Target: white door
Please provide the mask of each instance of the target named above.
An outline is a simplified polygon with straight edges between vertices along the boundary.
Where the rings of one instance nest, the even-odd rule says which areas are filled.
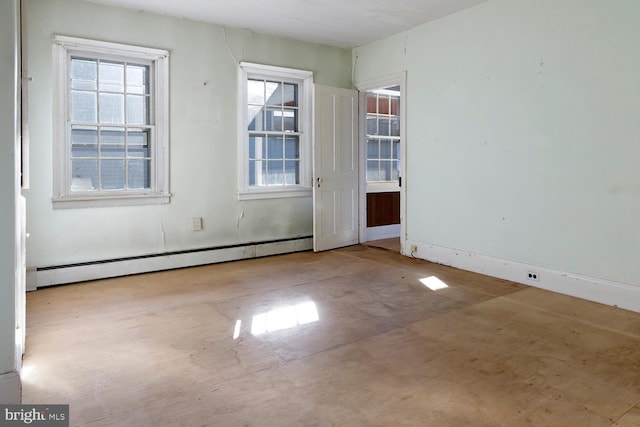
[[[358,243],[358,207],[359,203],[358,182],[358,95],[356,91],[315,85],[315,122],[313,160],[314,174],[313,182],[314,222],[314,251],[321,251],[351,245]]]

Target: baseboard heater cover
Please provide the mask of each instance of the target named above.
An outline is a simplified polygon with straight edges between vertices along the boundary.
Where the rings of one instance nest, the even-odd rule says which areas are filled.
[[[297,252],[313,249],[313,236],[304,237],[257,242],[170,252],[105,260],[53,266],[32,268],[27,268],[27,290],[34,290],[42,287],[122,276],[224,262]]]

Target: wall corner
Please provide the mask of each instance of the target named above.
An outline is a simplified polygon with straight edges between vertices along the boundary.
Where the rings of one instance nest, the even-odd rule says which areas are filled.
[[[0,404],[6,405],[9,404],[21,404],[22,386],[20,375],[16,372],[7,372],[9,373],[0,374]]]

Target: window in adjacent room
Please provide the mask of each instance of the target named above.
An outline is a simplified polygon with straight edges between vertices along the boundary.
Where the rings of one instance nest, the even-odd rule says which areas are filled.
[[[243,199],[310,195],[310,159],[311,155],[310,126],[312,72],[246,63],[241,63],[240,70],[241,95],[239,165],[239,197]]]
[[[367,181],[372,183],[381,182],[397,182],[399,175],[400,145],[400,90],[398,86],[368,91],[366,99],[367,110],[366,117],[367,151]]]
[[[74,207],[164,203],[169,202],[168,178],[168,51],[59,36],[55,36],[56,60],[56,92],[54,150],[54,207]]]

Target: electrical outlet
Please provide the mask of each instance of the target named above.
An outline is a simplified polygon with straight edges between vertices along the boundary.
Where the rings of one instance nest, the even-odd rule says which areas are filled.
[[[533,271],[529,271],[528,270],[527,275],[528,280],[540,282],[540,276],[538,272]]]
[[[193,218],[192,219],[192,230],[194,231],[198,231],[202,230],[203,226],[202,221],[202,217],[195,217]]]
[[[418,249],[417,250],[417,245],[412,245],[411,244],[410,249],[411,254],[416,253]]]

